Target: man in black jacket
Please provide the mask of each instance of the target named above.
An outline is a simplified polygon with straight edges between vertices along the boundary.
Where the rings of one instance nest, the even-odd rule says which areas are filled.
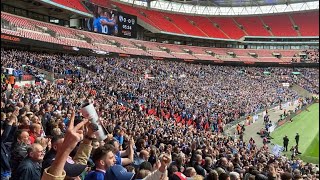
[[[297,132],[295,138],[296,144],[298,147],[299,139],[299,134]]]
[[[201,166],[202,160],[202,156],[199,154],[198,154],[194,157],[196,157],[196,161],[193,167],[194,167],[197,173],[198,174],[204,177],[206,176],[206,170]]]
[[[41,179],[41,163],[44,157],[45,151],[44,153],[44,148],[39,144],[38,143],[34,143],[28,148],[27,153],[28,154],[26,158],[21,162],[17,169],[17,174],[20,176],[16,178],[18,179],[16,180],[37,180]]]
[[[29,134],[27,131],[23,130],[18,130],[15,134],[15,141],[12,145],[11,150],[11,156],[10,161],[13,179],[15,179],[15,176],[19,176],[20,175],[16,173],[16,171],[19,165],[27,155],[27,150],[30,144],[30,139]]]
[[[283,138],[283,142],[284,150],[287,151],[288,151],[288,146],[289,140],[287,136],[287,135]]]
[[[7,148],[4,143],[5,143],[12,126],[13,121],[12,123],[11,121],[7,123],[2,121],[1,122],[1,180],[9,180],[11,176],[10,160],[9,162],[10,158],[10,154]]]

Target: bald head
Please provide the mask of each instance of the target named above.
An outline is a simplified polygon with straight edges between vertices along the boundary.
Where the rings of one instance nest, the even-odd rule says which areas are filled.
[[[219,160],[221,160],[221,164],[224,166],[228,166],[228,161],[226,157],[223,157]]]
[[[230,180],[240,180],[240,177],[239,173],[235,172],[230,172]]]
[[[139,156],[141,158],[145,160],[148,160],[149,156],[149,152],[145,150],[141,150]]]

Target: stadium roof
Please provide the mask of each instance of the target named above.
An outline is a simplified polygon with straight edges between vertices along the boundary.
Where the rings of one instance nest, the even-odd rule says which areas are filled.
[[[149,7],[148,6],[147,0],[118,0],[125,3],[132,4],[158,10],[163,11],[168,11],[196,15],[229,16],[246,15],[269,14],[303,11],[315,10],[319,10],[319,1],[301,0],[151,0]]]
[[[223,7],[230,7],[257,6],[273,5],[277,5],[284,4],[284,5],[296,3],[300,3],[307,2],[306,0],[166,0],[169,2],[175,2],[191,4],[196,5],[210,6]]]

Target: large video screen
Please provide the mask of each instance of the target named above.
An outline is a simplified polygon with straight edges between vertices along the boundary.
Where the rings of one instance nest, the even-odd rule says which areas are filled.
[[[104,34],[117,36],[121,37],[132,38],[136,38],[137,36],[137,17],[132,15],[121,12],[116,11],[112,9],[101,7],[97,5],[93,4],[89,2],[84,3],[87,7],[92,13],[94,17],[85,19],[84,25],[84,29],[88,31],[91,31]]]

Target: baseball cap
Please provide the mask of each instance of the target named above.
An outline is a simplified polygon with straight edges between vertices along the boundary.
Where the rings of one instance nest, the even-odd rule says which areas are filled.
[[[73,158],[69,157],[68,158],[65,164],[64,169],[66,173],[66,176],[69,177],[76,177],[80,175],[84,171],[87,166],[87,165],[80,164],[76,164],[72,159]],[[52,164],[52,162],[53,162],[55,158],[53,158],[50,164]]]
[[[64,165],[64,169],[66,172],[66,176],[71,177],[76,177],[80,175],[84,171],[87,166],[88,165],[79,164],[75,164],[75,162],[70,158],[72,157],[69,157],[66,162],[65,167]]]
[[[132,180],[134,176],[134,173],[130,172],[127,171],[123,166],[119,165],[114,165],[108,169],[105,175],[105,180]]]

